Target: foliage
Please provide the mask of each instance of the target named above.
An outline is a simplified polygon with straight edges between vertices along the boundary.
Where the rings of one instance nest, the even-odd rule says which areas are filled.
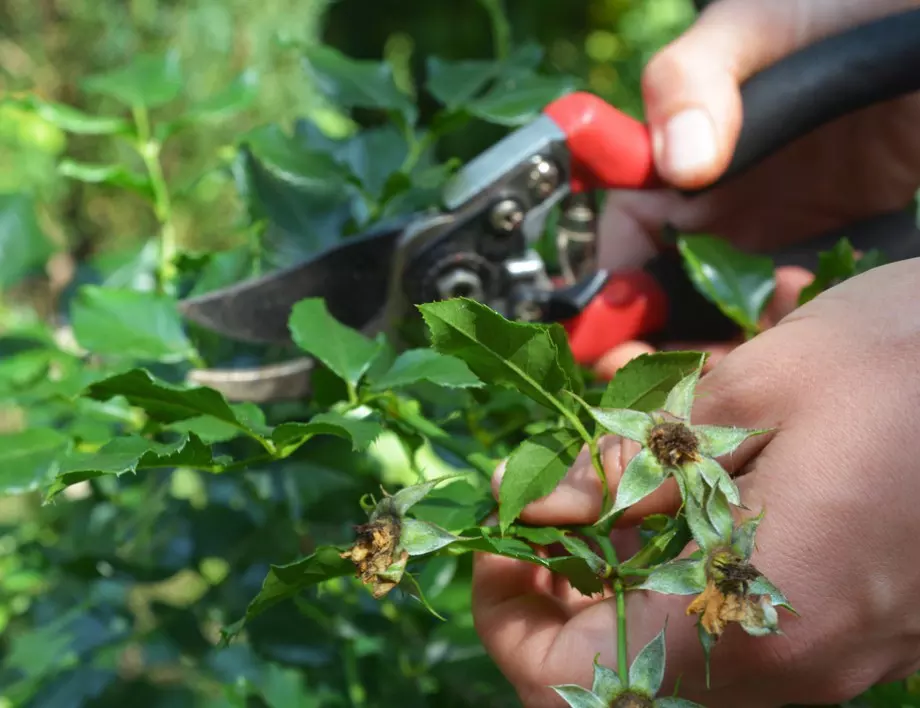
[[[122,63],[94,55],[93,70],[71,77],[67,101],[16,79],[0,104],[0,114],[52,131],[45,155],[66,185],[11,184],[0,198],[2,317],[0,481],[0,639],[2,705],[351,706],[511,706],[514,697],[482,650],[469,618],[472,551],[503,554],[560,573],[581,593],[692,590],[709,608],[726,563],[749,568],[755,521],[734,527],[727,513],[737,491],[714,459],[756,432],[689,428],[708,445],[699,459],[636,464],[628,496],[608,499],[606,522],[593,528],[534,529],[518,522],[523,506],[550,493],[585,445],[602,475],[596,442],[611,429],[644,440],[663,412],[686,420],[702,358],[688,351],[637,358],[604,386],[576,367],[561,327],[514,323],[471,299],[429,303],[418,308],[431,344],[404,351],[338,323],[321,300],[303,299],[289,318],[292,346],[232,344],[181,319],[177,301],[299,261],[367,227],[436,204],[441,186],[480,140],[524,123],[555,97],[585,84],[637,113],[638,94],[609,79],[613,59],[626,77],[689,16],[683,2],[653,23],[649,11],[602,3],[621,25],[620,35],[599,29],[586,38],[588,65],[557,72],[565,44],[514,42],[500,3],[483,1],[497,52],[489,59],[427,55],[420,81],[391,46],[383,63],[312,41],[309,32],[278,37],[285,56],[296,55],[296,78],[314,89],[309,100],[291,101],[261,67],[234,65],[221,86],[170,48],[145,51]],[[772,289],[771,269],[710,239],[686,236],[680,247],[699,288],[751,335]],[[255,405],[188,381],[196,369],[272,363],[303,354],[317,358],[312,397]],[[622,508],[642,497],[669,474],[679,479],[686,512],[655,527],[636,556],[623,560],[592,548]],[[630,666],[596,667],[595,693],[627,688],[654,696],[663,670],[664,631]],[[72,199],[80,215],[101,199],[107,221],[125,230],[90,245],[61,231],[59,217]],[[788,605],[779,591],[759,576],[740,596],[761,598],[736,620],[754,634],[774,628],[774,607]],[[499,527],[484,524],[495,508],[489,478],[500,459],[509,460],[499,495]],[[268,95],[300,112],[254,122]],[[87,8],[83,23],[120,25],[98,8]],[[693,538],[703,551],[687,564],[673,561]],[[203,3],[193,28],[205,25],[220,3]],[[533,549],[556,541],[565,552],[547,559]],[[824,284],[853,273],[833,270]],[[193,151],[187,171],[173,168]],[[686,705],[666,696],[655,705]],[[234,136],[229,149],[213,135]]]

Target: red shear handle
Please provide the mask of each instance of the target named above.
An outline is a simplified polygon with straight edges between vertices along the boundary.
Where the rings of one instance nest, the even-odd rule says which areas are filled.
[[[613,274],[605,287],[577,317],[562,323],[567,333],[570,346],[576,361],[584,365],[591,365],[611,349],[624,342],[639,339],[662,328],[666,322],[668,310],[668,300],[663,288],[651,274],[642,271]]]
[[[571,190],[576,193],[597,189],[648,189],[663,186],[655,170],[649,131],[645,124],[623,113],[595,95],[584,92],[577,92],[565,96],[548,105],[543,113],[555,122],[566,136],[572,159]]]

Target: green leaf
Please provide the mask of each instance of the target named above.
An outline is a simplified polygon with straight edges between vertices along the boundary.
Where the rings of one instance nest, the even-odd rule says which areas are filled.
[[[408,552],[410,556],[417,556],[431,553],[447,546],[459,540],[457,536],[432,523],[410,518],[403,518],[399,547]]]
[[[665,629],[662,629],[637,655],[629,669],[629,689],[643,692],[650,696],[655,696],[661,686],[664,676],[666,655],[665,648]]]
[[[164,54],[141,54],[136,56],[127,65],[106,73],[86,78],[82,83],[82,88],[89,93],[105,96],[132,107],[140,106],[148,108],[160,107],[171,102],[179,96],[183,85],[183,80],[178,52],[171,51]]]
[[[713,489],[719,489],[730,503],[737,505],[741,504],[740,492],[726,470],[717,462],[708,456],[704,456],[699,462],[691,464],[687,469],[696,471],[705,481],[707,486]]]
[[[330,314],[322,298],[309,298],[299,302],[294,306],[289,321],[289,326],[294,342],[303,350],[317,358],[333,372],[353,387],[358,384],[380,351],[381,345],[356,331],[342,324]]]
[[[686,421],[690,421],[696,386],[697,386],[701,372],[702,364],[701,366],[683,379],[669,392],[664,405],[664,410],[676,417]]]
[[[587,597],[602,593],[604,589],[603,580],[583,558],[574,556],[563,556],[548,559],[546,565],[552,572],[561,575],[567,579],[572,587]]]
[[[242,137],[241,142],[270,174],[280,180],[296,188],[323,193],[329,193],[344,189],[351,176],[350,170],[336,161],[330,152],[311,149],[295,138],[284,133],[279,125],[264,125],[251,130]]]
[[[424,381],[450,388],[461,388],[482,387],[483,383],[470,370],[466,363],[458,358],[436,352],[430,349],[413,349],[400,354],[389,369],[375,380],[371,389],[377,391],[396,389]]]
[[[556,398],[564,389],[579,393],[582,385],[581,378],[565,340],[565,333],[559,325],[550,326],[511,322],[481,303],[463,298],[420,305],[419,308],[430,331],[433,348],[444,354],[452,355],[465,361],[474,374],[485,382],[517,389],[537,402],[551,409],[559,409],[562,404]]]
[[[466,110],[474,116],[491,123],[509,127],[518,127],[524,125],[540,115],[547,105],[578,88],[573,77],[529,75],[531,76],[511,77],[498,83],[485,95],[466,104]]]
[[[730,543],[733,529],[733,518],[728,499],[720,487],[709,489],[706,501],[706,513],[715,532],[724,543]]]
[[[60,455],[68,449],[71,443],[69,438],[52,429],[44,428],[35,428],[16,433],[0,435],[0,494],[20,494],[36,490],[55,472],[56,462]]]
[[[552,686],[555,692],[562,697],[571,708],[607,708],[608,704],[593,693],[582,687],[577,685],[566,685]]]
[[[227,86],[221,91],[205,99],[201,102],[193,106],[183,118],[183,122],[217,122],[231,118],[252,105],[257,97],[259,84],[259,73],[254,69],[248,69],[240,74]]]
[[[243,431],[236,426],[208,415],[204,415],[186,419],[169,424],[165,429],[181,434],[192,433],[202,440],[205,444],[212,444],[227,441],[243,435]],[[239,421],[246,421],[249,426],[256,430],[267,428],[263,411],[256,404],[248,402],[230,404],[231,409]]]
[[[605,517],[629,507],[643,499],[661,486],[669,475],[669,471],[658,462],[647,448],[643,449],[631,459],[618,483],[615,504]]]
[[[95,286],[82,286],[72,304],[71,317],[74,335],[80,346],[95,354],[140,360],[174,363],[197,357],[195,349],[185,334],[176,301],[171,297],[154,293]]]
[[[608,431],[620,436],[636,441],[644,443],[653,424],[653,420],[649,414],[628,409],[605,409],[590,407],[589,411],[595,421]]]
[[[449,110],[456,110],[463,107],[485,88],[488,83],[497,75],[501,67],[500,63],[490,60],[472,60],[448,61],[435,57],[429,57],[426,63],[427,75],[426,90]]]
[[[239,428],[246,434],[258,438],[263,431],[256,429],[252,422],[237,413],[218,391],[205,387],[179,386],[161,381],[143,369],[136,369],[92,383],[83,394],[96,400],[107,400],[116,396],[123,396],[130,405],[143,409],[152,420],[166,424],[207,415]]]
[[[885,260],[884,256],[879,250],[872,250],[864,254],[861,258],[857,258],[856,253],[848,239],[844,238],[836,243],[834,247],[819,254],[819,264],[813,281],[801,291],[799,298],[799,306],[808,302],[822,292],[856,275],[883,264]]]
[[[316,414],[309,422],[304,423],[290,422],[279,425],[272,433],[272,439],[280,456],[287,456],[316,435],[333,435],[351,441],[353,451],[365,451],[383,431],[382,426],[375,421],[361,420],[331,412]]]
[[[667,525],[646,542],[644,546],[620,566],[625,572],[632,568],[647,568],[673,559],[685,548],[691,537],[686,521],[681,515],[674,519],[668,518]]]
[[[685,558],[674,560],[654,568],[651,573],[639,587],[644,590],[673,595],[696,595],[704,591],[707,582],[704,561],[700,559],[689,559]]]
[[[694,539],[702,549],[707,551],[723,543],[718,531],[713,527],[708,514],[703,505],[702,500],[695,495],[693,485],[694,476],[687,477],[681,472],[675,476],[679,486],[684,505],[684,514]],[[703,486],[701,480],[698,486]]]
[[[757,529],[764,517],[764,510],[756,516],[747,518],[734,529],[732,536],[732,546],[733,550],[745,559],[750,559],[755,548],[755,539]]]
[[[341,558],[339,548],[325,545],[309,556],[296,562],[285,565],[272,565],[259,593],[248,605],[244,620],[249,621],[278,603],[293,598],[308,588],[330,579],[352,575],[355,567],[350,560]],[[238,632],[243,626],[239,624],[233,628]]]
[[[32,196],[24,194],[10,193],[0,195],[0,287],[6,288],[17,284],[25,277],[44,265],[54,249],[50,241],[39,225],[36,215],[34,200]]]
[[[617,673],[611,669],[602,665],[598,661],[598,656],[595,655],[592,688],[592,692],[604,702],[604,705],[609,705],[613,703],[614,698],[622,692],[624,687]]]
[[[765,576],[761,576],[750,582],[749,591],[750,595],[764,595],[768,597],[773,605],[791,608],[785,595],[769,580]]]
[[[603,574],[607,571],[608,566],[605,560],[596,554],[585,541],[577,537],[565,534],[561,537],[560,541],[565,548],[571,555],[584,561],[593,573],[599,576]]]
[[[732,453],[748,438],[767,433],[772,431],[767,429],[757,430],[732,427],[701,425],[693,427],[693,431],[699,437],[701,451],[706,455],[715,458]]]
[[[65,159],[58,164],[58,172],[64,177],[91,184],[105,184],[130,190],[148,197],[152,197],[152,189],[150,181],[146,176],[132,171],[120,164],[110,165],[79,163],[73,160]]]
[[[549,495],[564,477],[574,462],[584,443],[581,437],[568,430],[561,430],[541,434],[524,441],[509,457],[500,487],[499,517],[501,529],[505,532],[528,504]]]
[[[456,476],[447,476],[403,488],[391,497],[389,497],[387,505],[394,513],[401,517],[405,516],[408,510],[431,494],[435,487],[444,482],[452,479],[456,479]]]
[[[616,373],[604,392],[600,404],[600,408],[630,409],[649,412],[663,407],[668,393],[681,381],[704,363],[707,355],[701,352],[685,351],[676,352],[659,352],[642,355],[630,361]]]
[[[697,289],[726,315],[734,321],[749,334],[759,331],[759,322],[763,311],[775,291],[775,278],[773,260],[766,256],[747,254],[737,250],[723,239],[705,236],[683,236],[678,239],[678,248],[684,260],[685,269]]]
[[[129,122],[121,118],[89,115],[68,105],[45,101],[36,96],[30,96],[19,103],[22,107],[32,111],[44,120],[67,132],[78,135],[113,135],[129,132],[131,127]]]
[[[417,116],[417,110],[411,99],[399,89],[394,79],[392,67],[388,63],[354,59],[329,46],[320,45],[311,48],[305,55],[305,68],[319,89],[331,100],[343,108],[383,109],[400,112],[410,124],[414,124]]]
[[[127,472],[136,473],[140,470],[186,466],[207,467],[213,463],[212,450],[193,434],[188,434],[177,442],[163,444],[138,436],[116,438],[94,453],[73,453],[63,460],[53,483],[46,492],[46,499],[50,500],[67,487],[86,480],[108,475],[119,477]]]

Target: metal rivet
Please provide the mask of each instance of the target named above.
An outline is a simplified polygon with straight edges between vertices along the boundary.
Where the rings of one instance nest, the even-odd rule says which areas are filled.
[[[558,187],[560,179],[560,172],[556,164],[537,155],[533,160],[533,165],[528,177],[528,185],[534,195],[541,199],[547,198]]]
[[[515,231],[522,224],[524,217],[524,212],[520,205],[514,200],[510,199],[506,199],[501,201],[493,207],[490,217],[490,222],[494,229],[500,233],[509,234]]]

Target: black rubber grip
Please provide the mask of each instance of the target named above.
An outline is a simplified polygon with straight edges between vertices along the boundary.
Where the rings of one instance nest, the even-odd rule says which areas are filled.
[[[698,194],[740,174],[766,157],[823,125],[856,110],[920,90],[920,9],[913,9],[883,18],[827,38],[786,57],[752,77],[742,86],[743,122],[734,156],[726,172],[715,184],[696,190],[684,191],[688,195]]]
[[[666,326],[649,339],[653,345],[674,342],[727,341],[739,335],[741,330],[713,304],[695,289],[687,274],[680,256],[674,249],[658,256],[644,267],[661,284],[667,295],[669,310]],[[920,257],[920,231],[917,226],[916,206],[910,208],[873,217],[822,235],[797,245],[769,254],[777,266],[798,265],[813,271],[817,268],[819,252],[830,249],[842,238],[847,238],[856,250],[866,251],[879,248],[887,261],[891,262]]]

